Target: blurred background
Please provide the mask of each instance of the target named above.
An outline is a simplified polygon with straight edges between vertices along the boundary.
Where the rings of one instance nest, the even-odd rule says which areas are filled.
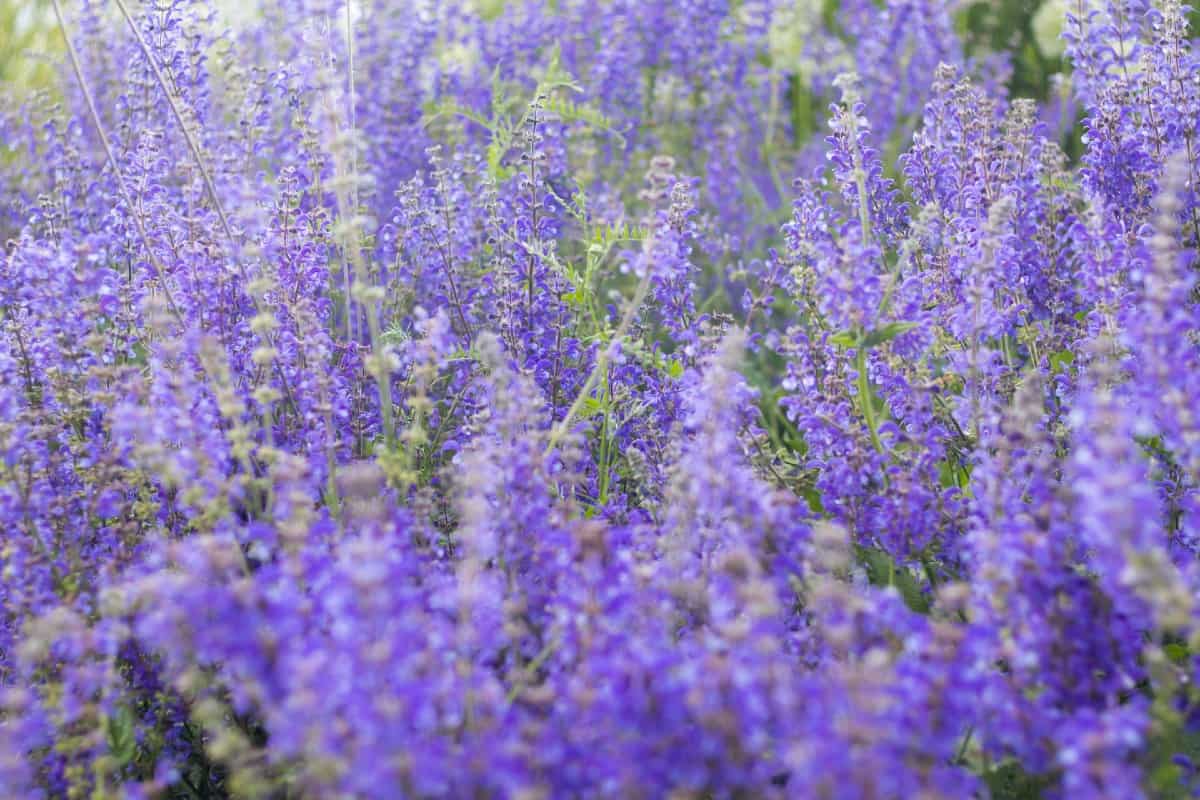
[[[1061,48],[1057,43],[1063,0],[960,0],[957,4],[962,31],[969,33],[974,46],[991,51],[1008,50],[1014,54],[1014,88],[1017,92],[1038,94],[1043,90],[1048,68],[1057,66],[1056,60]],[[50,0],[0,0],[0,82],[8,94],[17,94],[48,85],[62,42],[56,27]],[[800,16],[829,17],[837,13],[838,0],[786,0],[775,4],[786,12],[779,17],[785,21]],[[222,22],[233,27],[256,14],[259,0],[211,0]],[[495,13],[494,6],[507,0],[475,0]],[[408,3],[412,0],[391,0],[397,3]],[[63,0],[65,5],[81,0]]]
[[[950,3],[970,57],[1004,53],[1011,68],[1008,81],[1011,94],[1045,100],[1055,89],[1054,75],[1063,72],[1061,32],[1066,0],[929,0]],[[32,91],[52,86],[54,71],[61,66],[62,39],[56,25],[50,0],[0,0],[0,99],[17,103]],[[798,52],[805,33],[836,19],[842,0],[762,0],[777,9],[771,46],[777,55]],[[264,0],[192,0],[212,4],[219,25],[234,28],[254,18]],[[519,0],[473,0],[482,16],[489,19],[506,3]],[[411,4],[415,0],[350,0],[361,7]],[[1200,25],[1200,10],[1192,11],[1193,31]],[[159,0],[128,0],[134,6]],[[65,7],[84,0],[61,0]],[[104,6],[107,0],[91,0]],[[887,0],[874,0],[882,6]],[[745,0],[728,0],[734,4]]]
[[[55,21],[51,0],[0,0],[0,93],[18,97],[32,90],[50,86],[63,43]],[[232,26],[252,17],[257,11],[259,0],[215,0],[213,4],[221,20]],[[65,8],[81,0],[61,0]],[[131,5],[140,5],[142,0],[132,0]]]
[[[6,91],[19,91],[45,84],[50,78],[61,42],[53,23],[53,17],[48,0],[0,0],[0,83]]]

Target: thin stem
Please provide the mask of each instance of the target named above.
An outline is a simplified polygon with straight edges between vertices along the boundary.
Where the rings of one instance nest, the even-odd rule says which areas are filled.
[[[860,149],[855,145],[854,152],[854,162],[855,166],[854,173],[855,183],[858,195],[859,205],[859,219],[864,243],[871,240],[871,226],[868,193],[867,195],[866,174],[862,164],[862,159]]]
[[[351,0],[346,0],[345,10],[347,61],[347,79],[349,99],[347,105],[347,120],[351,130],[356,130],[356,98],[354,74],[354,34],[352,22],[352,9]],[[346,300],[346,332],[348,340],[355,341],[353,297],[352,291],[353,281],[351,277],[350,265],[343,253],[343,277]],[[358,187],[355,179],[351,188],[352,195],[350,203],[356,216],[360,208]],[[350,176],[357,176],[357,148],[353,144],[350,149]]]
[[[114,0],[128,26],[134,35],[142,52],[166,97],[170,108],[184,136],[195,164],[201,175],[207,195],[217,214],[224,233],[231,243],[237,244],[227,216],[218,197],[212,177],[203,158],[199,147],[185,119],[177,98],[169,86],[161,69],[142,33],[136,24],[124,0]],[[244,267],[235,259],[239,269],[243,271],[244,279]]]
[[[613,337],[606,348],[601,351],[583,387],[562,420],[552,429],[546,449],[546,453],[550,452],[566,432],[571,422],[581,409],[586,399],[590,395],[602,373],[607,370],[612,344],[622,342],[650,288],[651,270],[650,265],[646,265],[645,273],[638,285],[633,298],[628,306]],[[647,250],[652,246],[652,240],[647,240]]]
[[[958,765],[963,764],[967,749],[969,747],[974,731],[974,725],[969,725],[964,735],[957,753],[952,763]]]
[[[609,459],[610,453],[610,432],[609,428],[611,395],[608,377],[606,372],[602,396],[604,404],[604,414],[602,419],[600,451],[600,465],[597,505],[602,507],[607,503],[610,475]]]
[[[357,100],[355,78],[354,41],[354,33],[352,9],[352,0],[346,0],[345,12],[346,18],[347,76],[349,97],[348,110],[348,120],[351,130],[357,130],[356,113]],[[358,213],[360,206],[360,201],[358,185],[356,180],[352,186],[354,214]],[[350,152],[351,162],[351,175],[357,176],[358,172],[357,153],[357,147],[352,147]]]
[[[857,372],[857,387],[861,409],[868,428],[873,445],[878,452],[883,453],[884,449],[878,433],[878,421],[875,416],[875,411],[871,397],[870,385],[867,370],[866,348],[861,345],[856,349],[855,364]]]
[[[165,268],[155,253],[141,216],[135,211],[131,196],[109,140],[105,132],[92,95],[82,70],[80,59],[67,29],[65,18],[59,0],[51,0],[59,27],[64,39],[72,69],[78,83],[90,116],[116,180],[118,191],[122,200],[130,210],[147,255],[155,271],[170,310],[182,325],[184,319],[167,281]]]
[[[397,443],[388,349],[383,337],[381,321],[383,290],[371,285],[371,271],[364,257],[358,208],[352,208],[353,201],[350,188],[358,179],[357,173],[351,172],[344,149],[336,138],[331,150],[335,174],[334,191],[339,219],[338,234],[343,251],[354,271],[354,281],[347,298],[347,311],[351,311],[353,302],[361,302],[366,312],[367,331],[371,354],[367,372],[374,377],[379,399],[381,421],[386,448],[390,452],[395,450]],[[325,99],[334,122],[335,136],[340,133],[341,120],[336,105]],[[354,139],[355,130],[351,127],[348,145],[352,152],[357,145]]]
[[[166,97],[170,108],[183,134],[194,162],[202,177],[206,193],[218,216],[222,230],[230,245],[230,256],[244,282],[249,280],[244,266],[237,256],[239,245],[217,193],[210,173],[199,146],[186,122],[176,94],[172,90],[142,33],[136,24],[124,0],[114,0],[138,43],[139,48],[150,66],[158,84]],[[298,405],[285,374],[276,362],[275,371],[287,400],[293,410],[298,412]],[[251,293],[251,298],[257,313],[262,311],[260,300]],[[264,340],[273,347],[273,336],[265,335]]]

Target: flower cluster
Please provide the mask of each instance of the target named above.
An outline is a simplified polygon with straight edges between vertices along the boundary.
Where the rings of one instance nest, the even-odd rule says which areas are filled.
[[[1200,53],[1179,0],[1090,0],[1040,7],[1061,18],[1063,59],[1045,54],[1028,29],[1011,49],[981,45],[995,3],[882,0],[282,0],[237,23],[195,0],[52,1],[58,79],[0,104],[0,797],[65,798],[1046,798],[1186,797],[1200,794]]]

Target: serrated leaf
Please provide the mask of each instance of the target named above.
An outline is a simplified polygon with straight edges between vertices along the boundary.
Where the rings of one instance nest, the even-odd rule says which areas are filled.
[[[442,101],[426,103],[423,109],[427,124],[435,118],[442,116],[458,116],[469,120],[487,129],[491,130],[493,126],[491,121],[473,110],[453,100]]]

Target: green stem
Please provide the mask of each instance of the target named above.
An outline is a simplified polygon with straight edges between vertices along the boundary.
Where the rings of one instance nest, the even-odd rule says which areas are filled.
[[[545,453],[549,453],[567,431],[571,422],[580,411],[586,399],[592,392],[601,375],[606,372],[610,356],[610,349],[613,342],[621,342],[632,325],[636,312],[641,306],[649,290],[651,270],[648,265],[633,298],[627,307],[617,330],[608,344],[598,355],[595,363],[582,389],[563,418],[551,431]],[[647,240],[646,247],[652,247],[651,240]]]
[[[600,456],[599,488],[597,502],[598,506],[603,506],[607,500],[609,477],[609,424],[610,402],[608,377],[606,372],[604,379],[603,391],[602,395],[604,406],[601,431]]]
[[[866,348],[860,344],[856,350],[855,363],[857,374],[857,387],[861,411],[868,427],[873,445],[878,452],[883,453],[884,449],[878,433],[878,422],[871,397],[871,389],[867,371]]]

